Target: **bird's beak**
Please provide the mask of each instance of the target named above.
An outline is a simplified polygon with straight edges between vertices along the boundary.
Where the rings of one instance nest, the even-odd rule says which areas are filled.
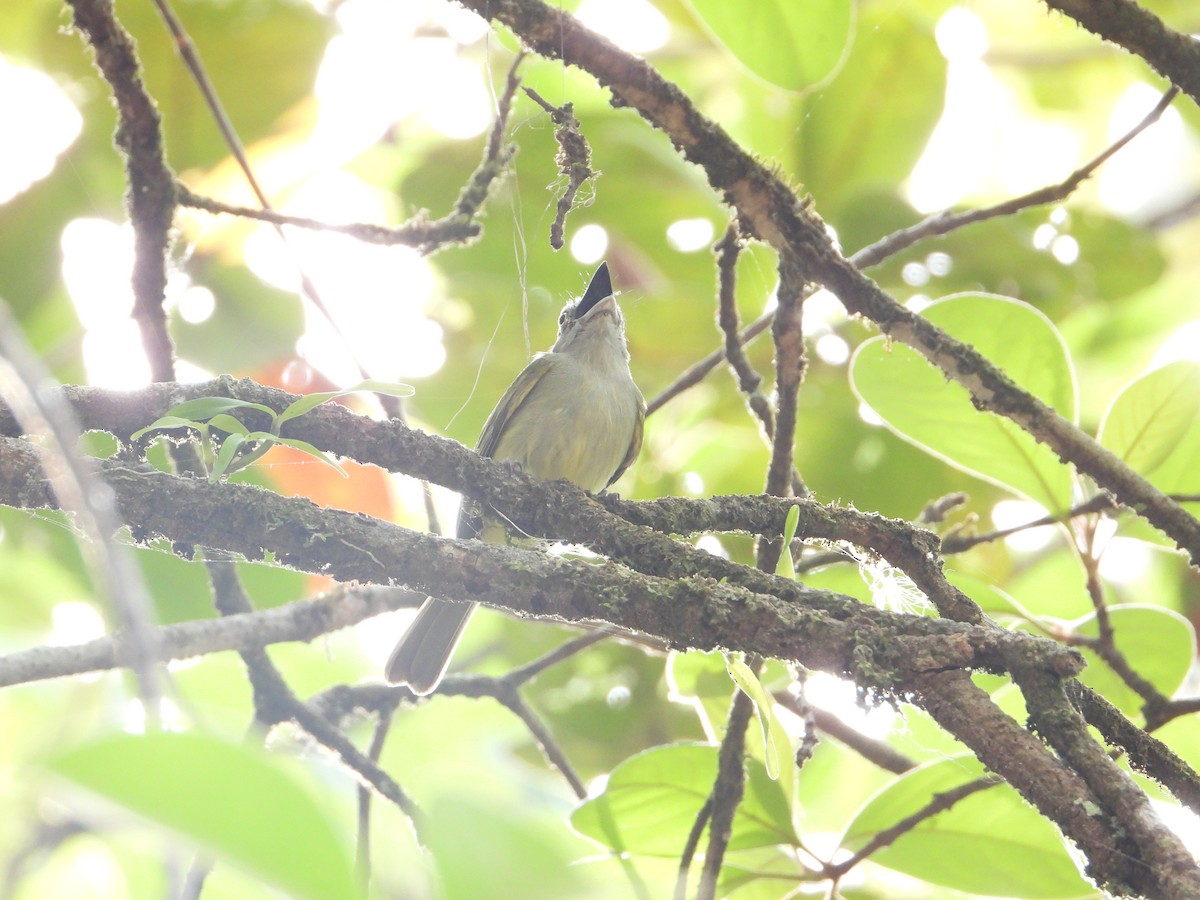
[[[610,309],[616,305],[611,280],[606,262],[602,262],[593,276],[583,296],[575,308],[574,317],[577,321],[583,318],[603,300],[612,299]]]

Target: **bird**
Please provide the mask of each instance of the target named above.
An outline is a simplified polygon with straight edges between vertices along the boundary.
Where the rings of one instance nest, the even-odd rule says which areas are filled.
[[[568,302],[560,312],[558,336],[550,351],[539,354],[518,374],[487,419],[476,448],[480,455],[503,461],[543,480],[565,479],[590,492],[600,492],[615,482],[635,460],[641,448],[646,404],[632,377],[623,318],[615,297],[607,263],[601,262],[580,299]],[[385,666],[385,679],[422,697],[433,692],[442,679],[455,648],[477,604],[451,602],[429,596],[397,644]],[[513,543],[501,517],[485,510],[481,515],[464,504],[459,513],[456,533],[459,538],[477,538],[494,543]]]

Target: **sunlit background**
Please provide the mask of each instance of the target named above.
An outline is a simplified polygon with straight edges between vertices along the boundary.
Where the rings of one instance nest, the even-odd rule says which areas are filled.
[[[304,139],[250,150],[257,176],[280,201],[279,211],[331,222],[387,222],[403,210],[396,198],[355,176],[346,166],[397,127],[419,127],[453,140],[476,142],[493,120],[497,86],[488,72],[488,55],[498,50],[484,23],[470,12],[432,0],[400,4],[374,0],[349,0],[335,8],[339,32],[329,43],[315,85],[318,111]],[[358,364],[377,378],[420,377],[436,372],[447,360],[439,328],[423,314],[437,287],[437,275],[417,253],[289,228],[287,246],[272,228],[260,225],[244,240],[244,262],[266,283],[296,292],[302,266],[335,316],[335,327],[310,307],[298,355],[339,385],[358,381]],[[945,111],[907,185],[913,207],[928,213],[969,200],[1016,195],[1059,180],[1087,159],[1088,137],[1071,124],[1035,114],[989,61],[989,36],[984,21],[968,7],[953,7],[938,22],[935,35],[949,72]],[[62,276],[85,332],[85,361],[90,384],[127,389],[144,383],[148,374],[134,325],[120,322],[132,304],[128,283],[133,237],[125,223],[87,218],[71,222],[61,233]],[[19,139],[0,142],[0,201],[8,201],[51,172],[80,132],[82,119],[66,87],[34,68],[0,56],[0,111]],[[1102,168],[1095,180],[1096,197],[1106,211],[1137,221],[1156,213],[1178,195],[1178,173],[1196,169],[1197,142],[1171,107],[1158,123]],[[645,0],[584,0],[576,13],[582,21],[627,50],[645,55],[670,44],[671,22]],[[1149,84],[1133,84],[1111,105],[1107,133],[1113,140],[1137,124],[1161,96]],[[190,323],[202,322],[214,307],[211,295],[177,272],[168,297]],[[666,229],[669,245],[686,254],[711,246],[716,224],[709,219],[680,219]],[[603,227],[592,222],[574,231],[568,249],[582,267],[599,261],[608,245]],[[1033,238],[1033,245],[1070,266],[1080,253],[1075,238],[1055,232],[1057,210]],[[253,201],[241,177],[229,164],[195,182],[234,203]],[[186,213],[185,241],[219,240],[223,225]],[[1200,344],[1189,324],[1161,359],[1200,358]],[[845,348],[831,339],[815,348],[827,362],[846,361]],[[926,276],[912,263],[905,279],[918,287]],[[189,366],[183,374],[196,381],[214,374]],[[932,254],[930,266],[950,265],[944,254]],[[364,84],[389,84],[389,91],[365,91]],[[483,45],[483,54],[463,53]]]
[[[418,210],[412,199],[372,178],[372,154],[386,144],[450,142],[475,158],[494,117],[511,51],[479,18],[441,0],[349,0],[329,6],[336,28],[316,75],[312,101],[282,119],[278,133],[248,143],[256,175],[281,212],[332,222],[398,223]],[[171,312],[192,327],[210,321],[222,300],[213,287],[188,274],[192,257],[211,256],[243,264],[263,288],[298,295],[302,275],[310,279],[333,318],[305,302],[301,333],[278,380],[298,391],[314,381],[343,388],[367,377],[400,381],[430,379],[449,365],[467,366],[472,394],[441,399],[454,409],[469,403],[478,383],[512,376],[487,370],[480,354],[455,358],[450,341],[461,326],[474,325],[485,345],[507,316],[522,319],[531,352],[543,348],[528,330],[540,327],[525,289],[527,242],[541,241],[554,204],[521,205],[515,178],[496,188],[505,205],[491,216],[512,218],[511,271],[514,297],[502,314],[475,312],[448,292],[443,272],[429,258],[404,247],[381,247],[326,233],[286,228],[286,243],[273,227],[183,210],[168,297]],[[948,68],[944,111],[904,187],[907,202],[920,213],[1001,200],[1059,181],[1137,123],[1159,101],[1161,88],[1141,80],[1098,95],[1104,108],[1090,119],[1038,105],[1012,73],[1019,44],[966,3],[941,14],[934,36]],[[131,311],[132,230],[121,218],[85,214],[67,223],[58,237],[59,274],[81,329],[80,350],[87,383],[111,389],[145,385],[150,373]],[[65,167],[85,125],[79,105],[87,90],[37,68],[36,61],[0,56],[0,204],[6,204]],[[1178,110],[1169,107],[1160,120],[1107,163],[1079,192],[1094,208],[1139,225],[1170,209],[1200,173],[1200,147]],[[701,39],[694,25],[682,34],[675,20],[644,0],[583,0],[576,13],[584,23],[630,51],[666,64]],[[863,332],[849,325],[837,298],[822,290],[806,302],[804,326],[815,360],[834,369],[845,368]],[[703,470],[700,456],[656,436],[649,425],[645,478],[676,468],[679,492],[703,496],[722,473]],[[864,732],[880,736],[896,724],[891,709],[859,710],[850,684],[821,675],[807,681],[808,697],[818,706],[835,709]],[[1072,212],[1058,205],[1028,235],[1028,246],[1068,269],[1088,250],[1073,233]],[[686,210],[660,234],[663,250],[702,257],[727,225],[719,216]],[[899,273],[912,309],[927,307],[957,263],[953,253],[934,247]],[[1154,564],[1155,553],[1146,542],[1114,535],[1102,559],[1101,573],[1116,586],[1136,584]],[[617,239],[582,206],[568,232],[567,252],[583,274],[613,251]],[[179,173],[193,190],[231,203],[253,205],[253,195],[229,160]],[[106,627],[91,605],[72,599],[55,606],[54,641],[68,642],[102,634]],[[1174,328],[1154,350],[1151,368],[1181,359],[1200,360],[1200,314]],[[739,98],[716,83],[701,91],[706,109],[739,135],[753,133]],[[1007,498],[992,503],[986,527],[1007,528],[1042,517],[1047,511],[1026,500]],[[1054,527],[1015,533],[1005,541],[1017,559],[1034,560],[1059,538]],[[653,278],[648,276],[631,290],[631,335],[644,352],[660,337],[638,337],[638,314],[654,315]],[[393,625],[362,628],[355,640],[376,663],[386,655],[404,614]],[[845,463],[872,472],[884,458],[883,437],[864,439]],[[515,135],[550,128],[533,107],[521,107],[510,129]],[[903,596],[907,587],[865,564],[862,576],[878,592]],[[215,376],[181,347],[178,374],[183,381]],[[414,510],[420,498],[410,481],[398,479],[386,491]],[[608,154],[664,152],[634,146],[592,147],[602,171]],[[564,72],[551,103],[572,100],[576,78]],[[881,419],[863,404],[856,416],[881,434]],[[454,497],[438,495],[443,522],[453,522]],[[707,535],[697,543],[711,552],[729,553],[721,539]],[[579,285],[572,281],[537,311],[541,315]],[[626,248],[625,273],[647,271]],[[436,430],[451,428],[453,415],[421,424]],[[712,424],[688,421],[698,441]],[[545,184],[559,185],[547,162]]]

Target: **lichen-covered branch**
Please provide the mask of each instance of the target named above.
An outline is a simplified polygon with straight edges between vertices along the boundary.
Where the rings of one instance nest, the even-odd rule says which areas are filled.
[[[141,330],[153,381],[169,381],[174,379],[173,343],[169,334],[164,304],[167,277],[166,264],[175,207],[174,179],[165,159],[159,113],[142,82],[132,39],[115,18],[112,3],[105,0],[68,0],[78,27],[94,51],[96,65],[111,88],[118,112],[117,144],[125,154],[128,183],[126,202],[135,237],[135,258],[132,280],[135,301],[134,316]]]
[[[283,565],[349,582],[401,585],[453,601],[478,602],[519,613],[575,621],[608,621],[664,639],[670,646],[757,652],[854,678],[869,689],[899,690],[920,673],[949,668],[1005,669],[1007,658],[1033,659],[1072,674],[1082,665],[1072,652],[1040,638],[985,625],[970,625],[880,610],[836,593],[812,590],[783,597],[675,569],[665,578],[645,575],[612,563],[597,566],[532,551],[431,536],[359,514],[322,508],[304,499],[283,497],[250,485],[220,484],[169,475],[144,466],[134,470],[115,460],[100,467],[127,521],[147,533],[160,534],[178,543],[211,547],[256,558],[269,552]],[[30,490],[37,474],[18,471],[36,464],[36,456],[17,454],[22,442],[5,438],[0,439],[0,473],[13,479],[0,482],[0,503],[36,508],[55,504],[49,489]],[[761,586],[793,584],[785,579],[772,579]]]
[[[688,97],[648,63],[584,28],[575,18],[538,0],[463,0],[463,5],[512,29],[527,45],[547,58],[557,58],[588,72],[611,91],[617,104],[631,107],[668,136],[680,154],[703,169],[711,185],[735,208],[746,233],[771,245],[801,268],[805,277],[834,292],[849,312],[868,318],[887,335],[909,345],[969,391],[978,407],[1009,418],[1173,539],[1200,566],[1200,522],[1083,431],[1009,379],[1006,374],[971,347],[957,341],[889,296],[836,249],[819,217],[778,174],[746,152],[719,125],[703,116]]]

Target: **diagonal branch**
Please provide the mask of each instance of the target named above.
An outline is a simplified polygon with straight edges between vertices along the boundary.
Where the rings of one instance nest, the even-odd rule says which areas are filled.
[[[1152,11],[1130,0],[1042,0],[1047,7],[1067,15],[1091,32],[1141,58],[1163,77],[1180,86],[1196,103],[1200,105],[1200,46],[1193,37],[1171,29]]]
[[[1110,702],[1092,689],[1078,682],[1068,684],[1068,695],[1090,725],[1096,728],[1110,745],[1124,748],[1133,767],[1162,784],[1186,807],[1196,814],[1200,814],[1200,776],[1188,764],[1161,741],[1134,725]]]
[[[1077,169],[1057,184],[1047,185],[1020,196],[986,207],[955,212],[947,209],[931,215],[914,225],[892,233],[853,254],[850,261],[863,268],[871,267],[925,238],[942,235],[966,226],[991,219],[1014,214],[1023,210],[1064,200],[1116,153],[1158,120],[1178,95],[1179,89],[1171,86],[1148,114],[1136,125],[1085,164]]]
[[[1157,897],[1159,884],[1138,854],[1138,849],[1117,837],[1123,830],[1107,817],[1095,814],[1104,808],[1083,778],[1054,756],[1045,752],[1043,743],[994,705],[990,697],[963,673],[944,672],[922,676],[916,680],[916,701],[943,727],[963,740],[989,769],[1004,778],[1045,816],[1055,822],[1067,837],[1085,849],[1089,862],[1088,874],[1103,885],[1114,885],[1119,893],[1126,893],[1125,885],[1135,886],[1135,892]]]
[[[809,280],[818,282],[836,294],[849,312],[872,320],[884,334],[907,344],[968,390],[977,406],[1012,420],[1174,540],[1200,567],[1200,522],[1083,431],[1009,379],[1007,375],[971,347],[957,341],[892,298],[841,255],[832,242],[822,221],[779,175],[748,154],[719,125],[703,116],[681,91],[644,60],[627,53],[585,28],[573,17],[538,0],[463,0],[464,5],[486,18],[498,20],[514,30],[529,46],[547,58],[561,59],[586,71],[611,90],[616,103],[631,107],[668,136],[682,156],[703,168],[711,185],[735,207],[745,230],[800,266]]]
[[[328,749],[337,755],[345,766],[359,778],[364,785],[369,785],[393,803],[409,817],[416,829],[420,826],[420,810],[403,789],[369,757],[357,748],[343,732],[316,709],[299,699],[267,655],[265,649],[258,647],[240,651],[252,687],[256,722],[267,729],[281,722],[292,721]],[[216,607],[224,615],[247,615],[253,608],[242,586],[233,561],[223,552],[207,562]]]
[[[1003,782],[995,776],[984,776],[935,795],[925,806],[889,827],[878,832],[859,850],[842,862],[828,865],[825,873],[838,881],[853,868],[880,850],[885,848],[924,822],[949,809],[962,800],[978,792]]]
[[[1200,869],[1177,835],[1170,831],[1153,812],[1149,798],[1136,784],[1090,736],[1084,718],[1070,702],[1063,682],[1035,669],[1013,673],[1024,695],[1031,723],[1064,761],[1084,779],[1106,817],[1118,827],[1124,843],[1132,845],[1120,848],[1124,854],[1138,856],[1138,865],[1126,865],[1127,870],[1114,885],[1100,867],[1104,861],[1093,858],[1093,874],[1106,888],[1122,889],[1129,885],[1144,893],[1176,900],[1200,897]]]
[[[869,269],[921,240],[944,235],[978,222],[1016,213],[1032,207],[1065,200],[1107,160],[1157,120],[1178,94],[1178,89],[1172,87],[1140,122],[1087,163],[1056,184],[1044,186],[1021,196],[991,206],[957,212],[946,210],[932,214],[914,225],[898,230],[855,252],[849,257],[849,261],[861,269]],[[699,383],[729,355],[727,349],[714,351],[691,366],[647,403],[647,414],[652,413],[683,392]],[[775,314],[773,309],[767,311],[739,333],[738,345],[746,345],[770,327]]]
[[[139,65],[131,38],[115,19],[112,3],[101,0],[68,0],[74,14],[74,24],[83,32],[94,51],[96,64],[111,88],[120,118],[115,140],[126,156],[127,189],[126,202],[135,237],[135,259],[132,280],[134,299],[134,318],[139,326],[154,382],[174,380],[173,343],[169,335],[164,304],[167,279],[166,262],[175,207],[174,178],[166,163],[159,115],[139,76]]]

